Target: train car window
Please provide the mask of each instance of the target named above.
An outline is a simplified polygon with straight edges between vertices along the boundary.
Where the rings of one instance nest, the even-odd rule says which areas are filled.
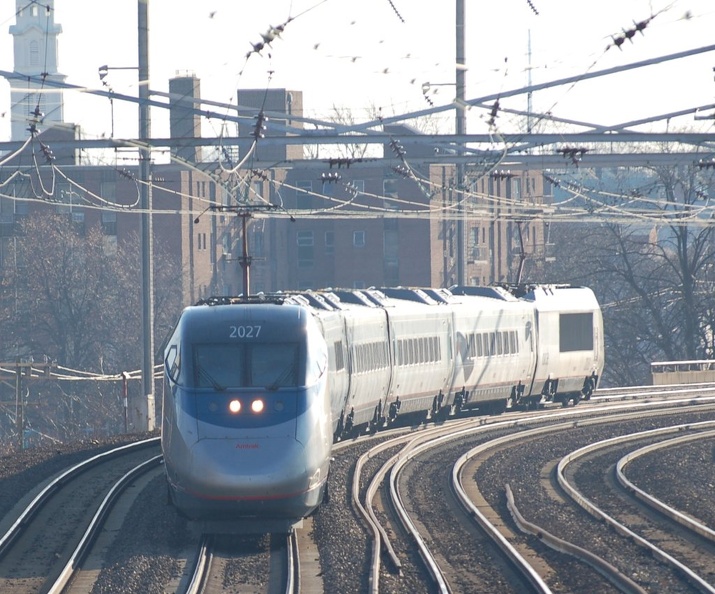
[[[564,314],[560,314],[559,321],[560,352],[586,351],[593,350],[594,343],[593,324],[593,312],[586,313]]]
[[[495,332],[491,332],[490,334],[489,332],[489,355],[492,356],[496,355],[496,334]]]
[[[354,371],[359,374],[362,370],[362,345],[356,345],[354,350],[355,356],[355,367]]]
[[[342,341],[338,341],[333,343],[334,361],[334,367],[336,371],[342,370],[345,366],[344,362],[343,347]]]
[[[517,335],[516,331],[510,331],[510,336],[511,352],[514,354],[518,354],[519,350],[518,345]]]
[[[482,357],[483,355],[483,348],[482,335],[477,333],[476,338],[476,353],[477,357]]]

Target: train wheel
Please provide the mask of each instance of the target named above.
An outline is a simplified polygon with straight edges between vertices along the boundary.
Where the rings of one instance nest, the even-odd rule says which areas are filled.
[[[594,390],[594,382],[593,378],[588,378],[586,381],[582,390],[583,397],[586,401],[590,400]]]

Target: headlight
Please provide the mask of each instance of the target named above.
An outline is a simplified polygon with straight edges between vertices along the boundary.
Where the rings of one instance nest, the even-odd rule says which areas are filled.
[[[235,414],[239,413],[241,409],[241,405],[240,401],[235,399],[235,400],[230,401],[229,405],[229,409],[231,413]]]
[[[264,404],[263,400],[259,399],[257,399],[252,401],[251,405],[251,409],[254,413],[258,414],[262,412],[264,408]]]

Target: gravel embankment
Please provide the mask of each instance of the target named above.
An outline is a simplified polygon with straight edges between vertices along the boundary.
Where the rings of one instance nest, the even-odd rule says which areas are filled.
[[[151,481],[148,488],[138,496],[127,518],[128,529],[118,533],[93,591],[97,594],[110,592],[114,594],[161,593],[174,590],[180,576],[187,551],[195,545],[196,536],[166,503],[165,484],[162,477]],[[366,442],[336,454],[330,477],[331,500],[314,519],[314,536],[320,553],[325,592],[366,592],[370,546],[366,531],[350,505],[350,482],[355,460],[375,442]],[[715,462],[713,441],[665,450],[629,468],[629,476],[640,486],[671,500],[673,504],[709,523],[715,522],[715,490],[711,484]],[[101,442],[85,442],[28,450],[0,457],[0,515],[5,516],[19,499],[47,478],[100,451],[148,436],[120,436]],[[543,468],[557,453],[552,450],[499,456],[482,470],[477,479],[488,497],[503,503],[503,485],[509,482],[526,511],[539,500],[548,505],[548,496],[542,493],[525,494],[525,490],[533,490]],[[410,570],[403,576],[383,576],[382,592],[411,592]],[[564,437],[576,447],[580,432],[575,431]],[[572,533],[579,536],[583,529],[582,519],[578,519]],[[540,511],[541,522],[548,525],[549,512]],[[597,432],[602,437],[611,432],[605,426]],[[563,442],[558,449],[568,450],[569,445]],[[678,485],[676,489],[663,488],[668,485]]]

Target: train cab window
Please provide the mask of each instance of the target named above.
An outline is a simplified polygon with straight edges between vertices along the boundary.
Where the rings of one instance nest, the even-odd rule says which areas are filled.
[[[180,369],[180,357],[177,345],[172,345],[167,354],[165,360],[165,367],[168,377],[174,382],[178,382]]]
[[[298,385],[298,344],[282,343],[280,344],[255,344],[251,346],[250,385],[254,387],[268,387],[272,388],[285,387],[294,387]]]
[[[194,365],[195,385],[199,388],[213,388],[217,390],[224,390],[228,387],[240,387],[245,385],[244,376],[245,358],[243,345],[210,344],[194,345],[195,360]]]
[[[298,345],[291,343],[265,343],[252,345],[234,344],[208,344],[194,345],[194,376],[195,386],[199,388],[211,388],[221,391],[228,388],[243,387],[267,387],[274,388],[298,385],[299,374],[298,363]]]

